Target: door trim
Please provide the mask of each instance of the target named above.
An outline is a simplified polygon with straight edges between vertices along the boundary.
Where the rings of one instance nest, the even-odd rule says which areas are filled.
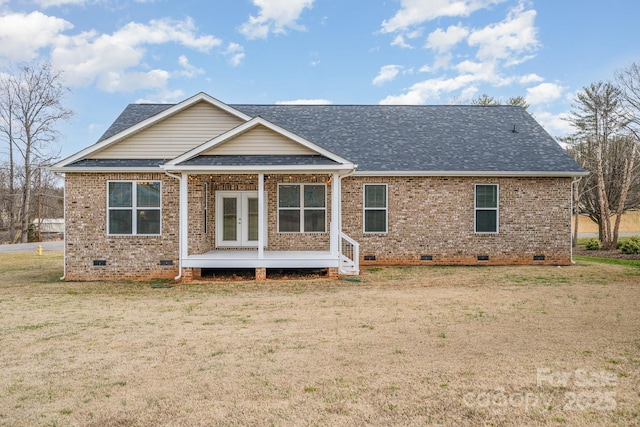
[[[215,248],[258,248],[258,241],[253,244],[248,242],[247,238],[248,230],[248,208],[247,199],[253,197],[258,198],[258,191],[215,191]],[[223,218],[222,216],[223,212],[222,205],[224,197],[236,197],[236,202],[237,220],[236,237],[236,241],[223,241]],[[267,247],[268,231],[268,198],[266,190],[264,193],[264,219],[262,227],[267,231],[264,236],[264,246]]]

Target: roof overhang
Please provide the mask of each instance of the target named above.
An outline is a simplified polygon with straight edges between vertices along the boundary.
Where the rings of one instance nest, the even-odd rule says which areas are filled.
[[[355,165],[336,164],[338,165],[254,165],[232,166],[209,166],[187,165],[177,165],[171,166],[167,165],[160,167],[167,172],[183,172],[191,174],[239,173],[245,174],[248,173],[275,173],[279,172],[286,173],[310,173],[321,172],[328,173],[353,171]]]
[[[589,175],[589,172],[567,171],[449,171],[443,170],[441,171],[355,171],[354,176],[370,176],[375,177],[398,176],[414,176],[437,177],[445,176],[474,177],[564,177],[568,178],[585,176]]]

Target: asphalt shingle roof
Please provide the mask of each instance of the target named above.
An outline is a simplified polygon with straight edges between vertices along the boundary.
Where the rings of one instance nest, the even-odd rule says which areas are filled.
[[[394,171],[467,172],[582,172],[581,168],[525,110],[516,106],[440,105],[436,106],[326,105],[229,105],[252,117],[260,116],[358,165],[358,171],[390,172]],[[127,107],[100,139],[104,140],[172,106],[168,104],[132,104]]]

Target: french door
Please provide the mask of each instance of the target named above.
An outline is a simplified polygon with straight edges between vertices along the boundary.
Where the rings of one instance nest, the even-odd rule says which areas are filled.
[[[258,244],[259,223],[258,222],[258,193],[255,191],[218,191],[216,194],[216,246],[221,247],[242,247],[257,248]],[[264,212],[264,222],[263,226],[266,227],[267,221],[267,195],[265,191]],[[266,246],[266,232],[264,245]]]

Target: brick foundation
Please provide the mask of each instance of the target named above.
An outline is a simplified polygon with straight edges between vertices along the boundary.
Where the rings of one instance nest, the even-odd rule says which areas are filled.
[[[258,281],[262,281],[266,280],[267,276],[267,269],[265,268],[256,268],[255,271],[255,280]]]

